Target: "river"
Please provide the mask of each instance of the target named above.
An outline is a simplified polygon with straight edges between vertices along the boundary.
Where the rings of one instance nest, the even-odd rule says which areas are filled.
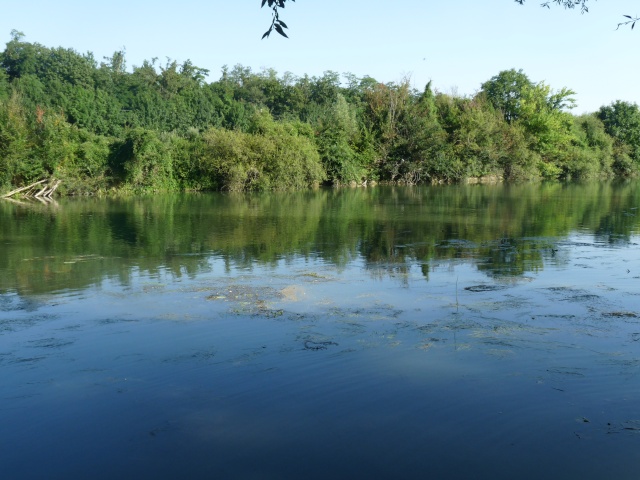
[[[617,183],[386,187],[245,195],[197,194],[127,198],[58,199],[55,204],[0,202],[0,465],[6,478],[227,478],[231,479],[348,478],[637,479],[640,461],[640,182]]]

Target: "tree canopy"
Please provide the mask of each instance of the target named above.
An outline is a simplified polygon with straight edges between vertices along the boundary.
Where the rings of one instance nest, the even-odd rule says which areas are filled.
[[[155,58],[127,70],[124,50],[98,61],[90,54],[63,47],[52,48],[27,41],[15,30],[0,57],[0,192],[52,176],[63,181],[59,193],[93,193],[102,191],[257,190],[300,189],[323,183],[360,185],[374,181],[410,184],[448,182],[485,178],[512,180],[594,178],[640,174],[640,110],[636,104],[618,101],[594,114],[576,116],[570,113],[574,93],[570,88],[553,89],[543,81],[535,82],[519,69],[504,70],[487,80],[474,96],[449,95],[433,89],[431,83],[417,91],[408,79],[384,84],[370,77],[328,71],[320,76],[280,74],[269,68],[256,73],[245,66],[223,67],[219,80],[208,81],[209,72],[188,60],[182,63],[168,59],[160,64]]]

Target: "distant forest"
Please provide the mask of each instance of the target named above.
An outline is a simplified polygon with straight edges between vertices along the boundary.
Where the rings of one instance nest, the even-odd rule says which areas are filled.
[[[381,182],[410,184],[492,180],[497,181],[592,178],[637,175],[640,171],[640,110],[637,104],[619,100],[591,114],[572,115],[574,92],[567,88],[555,90],[543,82],[532,81],[522,70],[505,70],[488,79],[474,96],[457,96],[436,91],[430,84],[417,91],[408,80],[383,84],[373,78],[327,71],[320,77],[281,75],[271,69],[255,72],[245,66],[223,67],[219,80],[208,82],[208,71],[187,62],[149,60],[128,70],[122,50],[101,61],[68,48],[50,48],[25,41],[22,33],[15,31],[0,56],[0,193],[50,176],[63,181],[58,191],[63,194],[205,190],[252,191],[302,189],[322,184],[359,185]]]

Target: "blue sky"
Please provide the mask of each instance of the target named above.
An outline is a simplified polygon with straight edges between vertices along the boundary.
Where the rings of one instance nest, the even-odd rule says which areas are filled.
[[[569,87],[577,92],[578,107],[575,112],[593,111],[618,99],[640,103],[640,28],[614,30],[625,14],[640,14],[640,0],[590,0],[590,12],[585,15],[555,7],[550,10],[539,7],[540,0],[528,0],[522,7],[509,0],[397,0],[393,2],[376,2],[372,0],[300,0],[287,6],[280,16],[289,26],[289,41],[274,34],[267,40],[259,39],[270,23],[270,11],[259,8],[260,0],[183,0],[179,2],[140,0],[93,2],[85,0],[29,0],[3,5],[0,20],[0,42],[7,43],[12,29],[24,32],[26,40],[52,47],[73,48],[80,52],[92,51],[98,60],[124,47],[129,68],[155,56],[162,63],[169,57],[180,62],[190,59],[195,65],[210,70],[209,81],[218,80],[222,66],[241,64],[256,70],[273,67],[279,74],[289,71],[297,75],[319,75],[328,70],[371,76],[382,82],[397,81],[408,75],[416,88],[421,89],[430,79],[440,92],[473,95],[483,82],[505,69],[522,69],[533,81],[544,81],[553,88]]]

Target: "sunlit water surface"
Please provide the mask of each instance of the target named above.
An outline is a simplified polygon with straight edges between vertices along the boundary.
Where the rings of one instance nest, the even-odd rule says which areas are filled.
[[[0,462],[4,478],[235,478],[239,479],[344,478],[638,479],[640,466],[640,184],[566,185],[385,188],[249,196],[201,195],[128,199],[62,200],[56,205],[0,203]]]

